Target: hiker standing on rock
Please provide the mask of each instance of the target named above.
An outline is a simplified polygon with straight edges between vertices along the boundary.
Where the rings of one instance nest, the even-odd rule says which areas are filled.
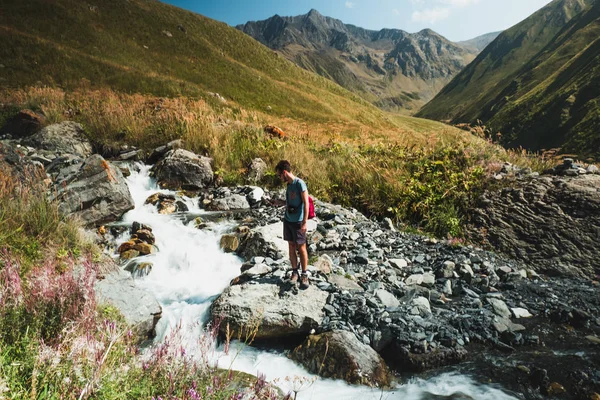
[[[286,207],[283,224],[283,238],[289,243],[289,255],[292,268],[291,282],[296,283],[300,279],[300,287],[304,289],[308,288],[309,284],[307,273],[308,257],[306,243],[307,221],[309,213],[309,203],[307,185],[303,180],[295,176],[291,171],[291,164],[286,160],[281,160],[275,168],[277,176],[283,181],[287,183],[286,196]],[[298,258],[297,254],[298,252],[303,275],[299,276],[298,265]]]

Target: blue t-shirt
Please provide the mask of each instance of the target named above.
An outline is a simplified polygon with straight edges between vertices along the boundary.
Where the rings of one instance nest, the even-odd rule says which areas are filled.
[[[307,191],[307,186],[305,182],[301,179],[296,177],[291,184],[287,184],[286,195],[286,210],[284,218],[289,222],[302,222],[304,215],[304,204],[302,200],[301,193]],[[290,208],[296,209],[294,213],[290,212]]]

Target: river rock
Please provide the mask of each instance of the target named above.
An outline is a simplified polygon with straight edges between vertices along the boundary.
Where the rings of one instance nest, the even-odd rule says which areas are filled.
[[[22,144],[33,147],[37,149],[41,149],[48,150],[62,154],[67,153],[86,157],[92,154],[92,147],[86,136],[82,125],[78,123],[70,121],[67,121],[47,126],[37,133],[23,140]]]
[[[220,247],[226,252],[234,252],[238,249],[239,245],[239,240],[237,236],[235,235],[230,234],[226,234],[221,237],[220,242]]]
[[[149,275],[152,270],[153,264],[149,262],[142,262],[133,260],[125,266],[124,270],[130,272],[133,277],[136,278],[143,277]]]
[[[311,335],[299,346],[292,351],[290,357],[306,367],[309,372],[317,374],[326,378],[342,379],[349,383],[383,387],[389,386],[391,382],[391,375],[384,361],[371,347],[360,342],[352,332],[338,330],[317,335]]]
[[[115,307],[120,311],[128,325],[130,325],[140,340],[150,339],[156,336],[155,327],[162,314],[162,308],[155,298],[148,292],[136,286],[135,282],[129,273],[119,269],[106,275],[104,279],[98,280],[95,284],[95,291],[100,303],[105,302]]]
[[[69,179],[58,184],[51,190],[50,199],[59,201],[59,210],[62,214],[79,216],[86,226],[97,226],[117,220],[126,212],[134,208],[134,203],[124,178],[120,170],[107,161],[101,156],[96,154],[89,157],[80,165],[75,173],[70,175]]]
[[[195,190],[204,188],[210,185],[213,180],[213,173],[211,164],[212,159],[207,157],[199,156],[189,151],[182,149],[171,150],[152,168],[152,172],[161,187],[173,190],[186,189]]]
[[[238,194],[233,194],[227,197],[215,199],[210,203],[206,207],[207,210],[216,211],[243,210],[246,210],[250,208],[250,205],[246,197]]]
[[[318,328],[324,318],[323,308],[326,303],[327,293],[312,285],[308,289],[300,291],[297,295],[287,291],[280,295],[281,289],[277,284],[256,284],[245,283],[240,285],[231,286],[226,289],[213,304],[211,308],[211,315],[216,320],[222,319],[220,326],[221,333],[225,333],[228,325],[235,338],[240,334],[244,337],[245,333],[257,329],[255,338],[259,340],[264,339],[288,338],[295,335],[306,335],[313,329]]]

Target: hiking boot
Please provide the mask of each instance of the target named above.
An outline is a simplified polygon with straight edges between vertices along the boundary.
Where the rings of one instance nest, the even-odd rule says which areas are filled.
[[[303,289],[307,289],[309,286],[309,279],[307,274],[306,273],[302,273],[300,280],[300,288]]]
[[[299,278],[299,276],[298,269],[293,269],[292,272],[290,279],[290,281],[292,284],[296,284],[298,282]]]

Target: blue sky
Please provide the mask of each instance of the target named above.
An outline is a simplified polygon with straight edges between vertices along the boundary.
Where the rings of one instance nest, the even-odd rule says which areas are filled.
[[[249,21],[266,19],[276,14],[283,16],[293,16],[307,13],[311,8],[318,10],[321,14],[339,19],[346,23],[369,29],[395,28],[411,32],[415,32],[425,28],[430,28],[453,41],[467,40],[485,33],[507,29],[530,15],[537,10],[550,2],[549,0],[333,0],[327,1],[297,0],[164,0],[163,1],[227,23],[233,26]]]

